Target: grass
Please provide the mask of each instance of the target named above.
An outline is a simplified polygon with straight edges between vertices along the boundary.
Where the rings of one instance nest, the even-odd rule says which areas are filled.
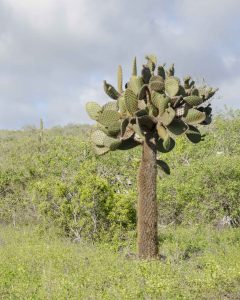
[[[53,232],[41,235],[38,228],[16,228],[0,226],[0,299],[149,299],[240,299],[240,229],[227,229],[220,231],[204,227],[182,228],[165,228],[160,230],[161,253],[166,256],[166,260],[149,262],[125,259],[126,249],[121,252],[113,251],[109,245],[92,245],[83,242],[76,244],[67,239],[62,238]]]

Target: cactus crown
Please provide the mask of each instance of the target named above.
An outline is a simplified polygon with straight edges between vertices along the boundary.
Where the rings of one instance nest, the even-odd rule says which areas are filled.
[[[118,68],[118,91],[110,84],[104,81],[104,89],[106,94],[113,100],[101,106],[94,102],[87,102],[86,109],[90,117],[98,122],[91,134],[91,139],[96,154],[101,155],[114,150],[118,149],[122,150],[129,149],[142,144],[148,131],[156,134],[157,149],[161,152],[168,152],[174,148],[176,137],[184,134],[191,142],[196,143],[201,141],[202,137],[196,125],[207,125],[211,123],[212,117],[210,104],[205,103],[214,95],[217,90],[206,86],[196,87],[194,81],[188,76],[181,80],[174,75],[175,71],[173,63],[168,70],[165,68],[165,64],[157,66],[157,58],[153,55],[146,56],[147,62],[143,67],[140,76],[137,75],[137,66],[136,59],[134,57],[132,75],[125,86],[125,91],[122,87],[122,69],[120,65]]]

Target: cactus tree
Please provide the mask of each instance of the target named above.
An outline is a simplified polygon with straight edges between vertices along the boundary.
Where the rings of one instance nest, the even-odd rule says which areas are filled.
[[[158,257],[158,242],[157,227],[158,213],[156,197],[156,187],[157,167],[168,173],[169,169],[165,162],[157,159],[157,152],[164,153],[171,151],[174,147],[176,136],[185,135],[188,140],[194,143],[198,143],[203,139],[197,127],[198,124],[207,125],[211,123],[211,106],[205,102],[214,95],[217,90],[206,86],[197,87],[190,77],[185,77],[182,81],[175,76],[174,64],[169,69],[165,69],[165,64],[157,66],[157,58],[153,55],[146,56],[147,62],[141,70],[141,75],[137,75],[137,69],[136,58],[133,62],[132,74],[124,89],[122,85],[122,67],[118,67],[118,90],[104,80],[104,89],[106,93],[112,100],[101,106],[93,101],[86,104],[86,109],[90,117],[98,122],[91,134],[91,139],[96,155],[102,155],[113,150],[127,150],[137,146],[142,146],[142,157],[138,175],[138,203],[137,208],[138,254],[139,258],[151,258]]]

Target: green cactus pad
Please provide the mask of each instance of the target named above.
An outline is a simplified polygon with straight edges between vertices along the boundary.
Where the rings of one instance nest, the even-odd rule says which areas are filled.
[[[151,77],[152,76],[151,71],[149,68],[150,67],[144,66],[143,65],[142,74],[143,80],[145,84],[148,84]]]
[[[120,132],[121,128],[121,122],[119,121],[112,123],[111,124],[107,126],[108,132],[109,135],[114,136],[115,136]]]
[[[137,76],[137,64],[136,57],[134,57],[133,64],[132,72],[132,76]]]
[[[157,93],[158,92],[153,91],[152,94],[152,102],[155,107],[158,108],[160,117],[165,111],[167,109],[170,102],[170,98],[165,96],[165,95]]]
[[[129,119],[124,119],[121,124],[121,135],[123,138],[124,134],[125,133],[129,123]]]
[[[184,97],[188,95],[187,94],[183,86],[181,85],[179,85],[179,89],[177,95],[180,96]]]
[[[111,110],[118,111],[118,102],[115,101],[111,101],[102,106],[102,110]]]
[[[170,123],[171,125],[171,123],[175,117],[175,113],[176,114],[174,109],[172,107],[168,107],[165,111],[161,117],[161,120],[164,125],[168,126]]]
[[[128,84],[128,88],[133,91],[135,95],[138,95],[141,90],[141,88],[143,85],[144,84],[143,79],[142,77],[132,76],[130,79],[130,80]]]
[[[196,106],[200,105],[203,101],[201,97],[193,95],[185,97],[184,96],[184,101],[191,106]]]
[[[123,79],[122,68],[119,64],[118,69],[117,77],[118,79],[118,92],[121,93],[123,92],[122,85],[123,87]]]
[[[139,117],[143,116],[148,115],[148,111],[146,109],[142,109],[137,111],[133,114],[137,117]]]
[[[145,130],[152,130],[154,128],[155,124],[152,118],[148,115],[143,115],[145,116],[141,116],[137,118],[137,122],[141,128],[143,128]]]
[[[95,102],[88,102],[86,105],[86,110],[90,118],[94,120],[98,120],[99,114],[100,114],[102,110],[101,106],[97,103]]]
[[[147,67],[150,69],[151,73],[154,71],[157,63],[157,57],[154,55],[148,55],[145,57],[147,60]]]
[[[104,83],[104,90],[109,97],[115,100],[117,100],[118,99],[120,95],[118,91],[110,84],[108,84],[105,80]]]
[[[165,90],[167,94],[169,97],[173,97],[177,95],[179,90],[179,79],[175,77],[171,77],[173,76],[166,78],[165,83]]]
[[[105,110],[99,115],[98,122],[101,124],[105,126],[110,126],[112,124],[117,122],[120,118],[120,114],[118,112],[111,110]]]
[[[121,144],[118,146],[118,150],[128,150],[140,145],[141,145],[141,144],[133,139],[134,138],[128,138],[130,139],[123,140]]]
[[[191,77],[189,76],[187,76],[183,78],[184,84],[184,88],[186,89],[190,89],[190,83]]]
[[[171,151],[175,146],[175,142],[170,136],[169,138],[163,141],[164,140],[160,139],[157,142],[157,150],[162,153],[166,153]]]
[[[125,94],[125,104],[128,112],[132,115],[138,110],[138,101],[137,97],[132,90],[128,89],[126,89]]]
[[[174,64],[172,64],[166,72],[167,76],[169,77],[174,76],[175,71]]]
[[[93,149],[95,153],[96,154],[100,156],[101,155],[105,154],[110,151],[110,148],[106,147],[100,147],[95,145],[94,144]]]
[[[92,132],[91,135],[91,141],[98,146],[104,146],[104,140],[107,135],[103,131],[99,130],[96,130]]]
[[[152,75],[149,81],[149,83],[152,82],[158,81],[164,83],[164,79],[160,76],[154,75]]]
[[[159,138],[161,138],[163,140],[167,139],[168,137],[169,136],[167,131],[165,127],[161,125],[158,124],[157,127],[157,131]]]
[[[153,91],[160,92],[164,90],[164,83],[160,81],[151,81],[149,84],[150,90]]]
[[[177,135],[181,135],[187,131],[189,127],[187,127],[189,126],[180,119],[175,119],[177,120],[173,120],[170,125],[167,126],[167,128],[172,134]]]
[[[138,95],[138,100],[142,100],[147,98],[147,97],[146,93],[148,92],[150,93],[149,89],[147,84],[143,84],[141,88]]]
[[[118,102],[118,106],[121,114],[125,114],[127,111],[125,100],[124,94],[123,96],[119,97]]]
[[[185,118],[182,119],[188,124],[193,125],[199,124],[205,120],[206,119],[206,115],[205,112],[202,112],[196,109],[192,108],[190,109],[189,109],[187,114]]]
[[[138,124],[133,124],[132,127],[134,131],[138,136],[140,138],[143,140],[145,139],[144,133],[143,132]]]
[[[122,142],[118,139],[112,138],[113,137],[106,136],[104,139],[104,146],[109,148],[112,151],[116,150],[119,146],[121,143]]]
[[[201,134],[197,128],[191,125],[189,125],[189,129],[186,132],[186,136],[192,143],[196,143],[195,144],[200,142],[202,137]]]
[[[167,163],[162,160],[157,160],[157,164],[158,166],[165,174],[170,175],[170,169]]]
[[[148,108],[147,106],[149,116],[157,117],[159,113],[158,110],[154,105],[150,104],[149,103]]]
[[[159,65],[158,67],[158,71],[157,69],[158,76],[161,76],[165,81],[166,76],[164,67],[165,65],[164,63],[163,65]]]

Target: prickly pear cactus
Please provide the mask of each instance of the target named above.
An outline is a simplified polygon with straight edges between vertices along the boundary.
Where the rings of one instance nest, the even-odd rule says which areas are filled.
[[[126,84],[124,91],[122,84],[122,69],[120,65],[118,68],[117,90],[110,84],[104,81],[104,89],[107,95],[112,99],[102,107],[93,101],[86,104],[86,109],[90,117],[98,122],[92,132],[91,140],[93,144],[96,154],[101,155],[117,149],[123,150],[132,148],[142,144],[146,134],[150,131],[155,134],[156,138],[157,148],[160,152],[168,152],[174,148],[176,136],[185,135],[187,139],[194,143],[198,143],[203,139],[197,125],[208,125],[211,121],[211,106],[207,101],[214,95],[217,90],[206,86],[196,87],[194,81],[188,76],[181,81],[180,78],[176,77],[174,65],[171,65],[169,69],[165,69],[165,64],[157,66],[157,58],[153,55],[146,56],[147,62],[143,67],[140,75],[137,74],[137,65],[135,57],[133,63],[132,75]]]

